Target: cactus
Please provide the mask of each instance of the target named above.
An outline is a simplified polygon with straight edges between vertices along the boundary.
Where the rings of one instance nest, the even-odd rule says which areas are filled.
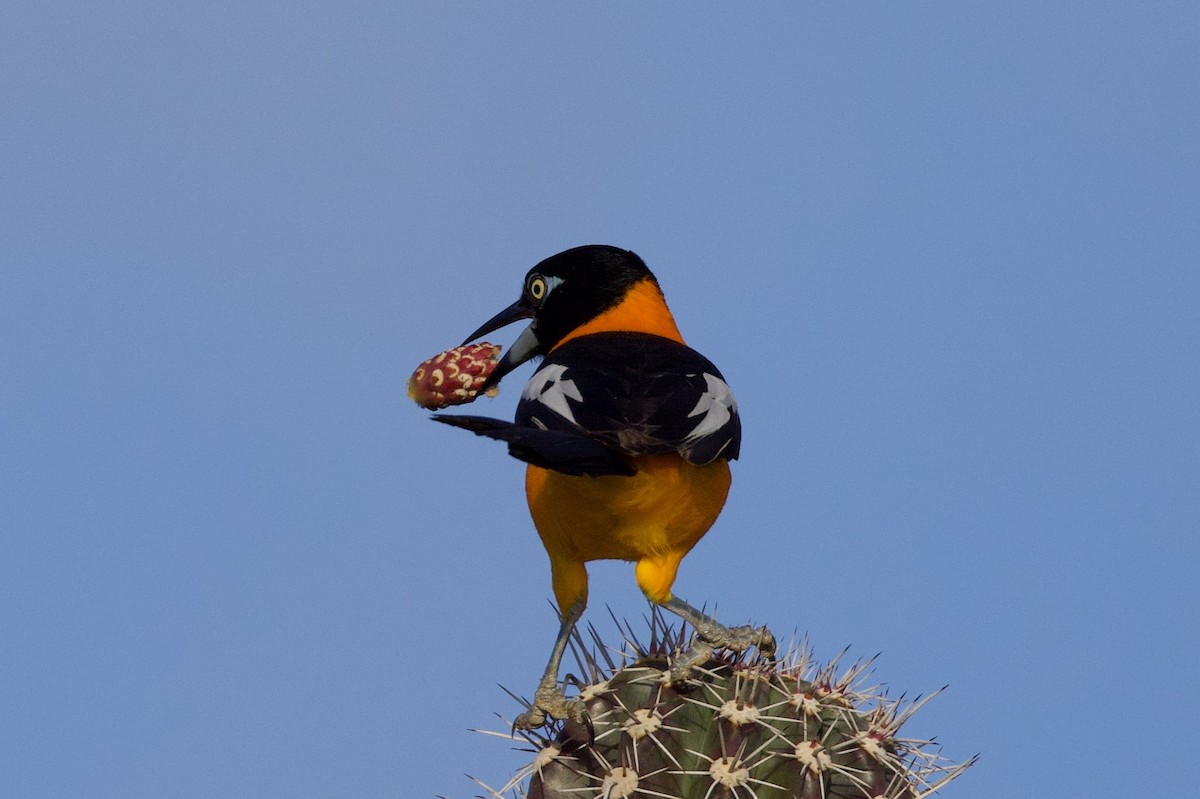
[[[697,668],[694,678],[682,685],[670,685],[670,663],[687,646],[684,630],[673,630],[655,611],[649,645],[639,643],[627,625],[620,625],[627,645],[615,658],[592,628],[590,649],[577,633],[571,644],[583,678],[569,678],[588,707],[589,723],[555,722],[544,734],[523,732],[518,737],[533,746],[534,760],[500,790],[479,783],[493,799],[736,799],[920,799],[946,785],[975,761],[953,764],[938,756],[932,742],[899,738],[899,729],[932,695],[910,701],[888,699],[875,688],[863,688],[872,660],[839,669],[840,657],[820,669],[812,662],[806,646],[795,647],[779,661],[752,660],[719,653]]]

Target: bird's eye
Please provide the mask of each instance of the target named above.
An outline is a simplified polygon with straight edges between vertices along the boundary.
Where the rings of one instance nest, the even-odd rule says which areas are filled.
[[[547,290],[547,285],[544,279],[539,276],[534,276],[529,283],[528,290],[531,297],[535,300],[540,301],[545,297]]]

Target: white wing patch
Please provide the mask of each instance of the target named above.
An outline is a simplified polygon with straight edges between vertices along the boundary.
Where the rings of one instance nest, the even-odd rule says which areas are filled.
[[[568,368],[560,364],[549,364],[535,373],[526,385],[522,394],[523,399],[538,402],[557,413],[572,423],[578,425],[568,402],[568,398],[577,401],[582,401],[582,396],[574,381],[562,377]]]
[[[736,402],[730,388],[722,379],[705,372],[706,391],[699,399],[693,410],[688,414],[688,418],[703,415],[693,430],[688,434],[686,441],[695,441],[718,431],[725,425],[736,410]]]

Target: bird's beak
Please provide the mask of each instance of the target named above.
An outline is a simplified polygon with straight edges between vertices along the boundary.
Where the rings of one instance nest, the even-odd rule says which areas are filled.
[[[478,390],[485,391],[518,366],[534,357],[538,352],[540,342],[536,334],[535,322],[529,325],[517,338],[504,354],[493,371]],[[487,321],[464,340],[464,346],[484,335],[523,319],[533,318],[533,312],[523,300],[518,300]]]

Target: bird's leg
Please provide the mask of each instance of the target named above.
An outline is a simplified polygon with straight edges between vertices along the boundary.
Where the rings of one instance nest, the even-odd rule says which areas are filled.
[[[756,628],[749,626],[727,627],[676,597],[672,597],[658,603],[664,609],[671,611],[693,627],[697,635],[693,645],[672,664],[671,675],[672,682],[686,681],[695,668],[708,660],[715,649],[729,649],[739,653],[756,646],[761,654],[770,657],[776,650],[776,639],[765,626]]]
[[[581,597],[572,604],[564,616],[547,666],[528,710],[517,717],[514,723],[514,729],[530,730],[543,726],[547,721],[547,717],[559,719],[569,719],[582,722],[586,715],[586,707],[580,699],[567,699],[558,683],[558,676],[561,660],[572,631],[585,610],[586,600]]]

